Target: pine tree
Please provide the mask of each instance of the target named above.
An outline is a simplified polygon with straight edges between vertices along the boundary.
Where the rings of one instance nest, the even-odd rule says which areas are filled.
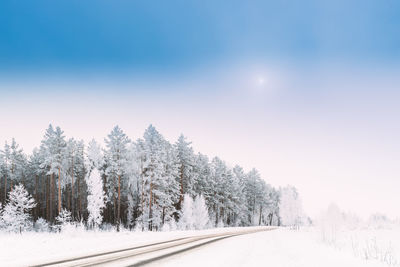
[[[43,184],[44,186],[44,181],[42,181],[45,174],[45,172],[41,165],[43,161],[43,150],[35,148],[29,158],[28,166],[27,170],[29,179],[33,185],[31,188],[34,190],[32,192],[36,201],[37,201],[37,205],[34,210],[34,219],[37,219],[40,215],[41,210],[46,207],[43,207],[41,199],[42,199],[45,193],[45,189],[40,185]]]
[[[53,218],[52,214],[53,210],[53,203],[55,202],[54,195],[55,188],[54,175],[58,175],[58,206],[57,211],[60,212],[61,210],[61,170],[63,167],[63,158],[65,154],[64,150],[66,146],[65,138],[62,130],[58,127],[54,130],[51,124],[50,124],[45,134],[42,144],[45,150],[45,159],[42,166],[48,170],[47,174],[50,175],[50,200],[48,220],[52,220]]]
[[[19,184],[14,186],[13,190],[10,191],[9,196],[8,202],[4,208],[2,216],[3,222],[5,227],[7,231],[18,232],[25,231],[32,228],[32,223],[31,219],[30,212],[36,205],[35,200],[31,197],[22,184]]]
[[[176,211],[174,206],[175,198],[178,194],[178,189],[175,164],[176,160],[173,154],[171,145],[164,139],[151,124],[145,132],[142,147],[143,153],[141,170],[142,168],[142,213],[140,217],[141,223],[145,229],[153,230],[161,229],[163,223],[171,219],[173,215]]]
[[[106,197],[103,189],[103,185],[101,175],[98,169],[102,166],[102,157],[100,147],[93,139],[89,144],[87,157],[89,173],[88,173],[86,181],[88,188],[87,204],[87,208],[89,213],[88,220],[88,224],[95,228],[97,228],[101,224],[103,219],[102,210],[104,209]]]
[[[117,125],[112,131],[105,140],[106,145],[107,149],[105,153],[107,164],[106,172],[108,185],[108,194],[109,199],[114,199],[114,212],[116,209],[116,219],[117,229],[119,230],[120,225],[121,221],[121,187],[124,186],[122,177],[125,173],[124,167],[126,166],[127,154],[127,146],[130,142],[129,138],[125,134]]]
[[[10,187],[13,187],[13,183],[15,183],[20,182],[24,184],[25,173],[25,166],[27,165],[27,161],[26,157],[23,153],[23,150],[19,148],[19,146],[16,142],[14,138],[13,137],[11,143],[10,148],[10,152],[9,165],[10,169],[9,173],[10,181]]]
[[[11,189],[15,183],[20,182],[24,183],[25,173],[25,169],[27,165],[27,161],[26,157],[23,152],[19,147],[14,138],[12,138],[11,144],[5,143],[4,150],[0,152],[2,159],[2,171],[4,179],[4,196],[3,201],[5,201],[7,195],[7,191],[8,187]]]
[[[195,175],[194,174],[194,155],[193,150],[191,146],[191,142],[187,142],[186,139],[183,135],[180,135],[177,142],[176,141],[175,147],[177,154],[179,173],[179,178],[180,194],[178,206],[178,209],[180,209],[184,194],[189,194],[194,197],[194,191],[193,189],[195,181],[194,180]]]
[[[75,156],[74,165],[76,180],[76,185],[77,191],[77,198],[73,201],[77,204],[76,211],[78,220],[82,220],[86,213],[84,209],[86,196],[87,186],[85,182],[85,179],[87,172],[85,161],[85,151],[84,153],[85,147],[84,142],[81,140],[76,143],[76,151]]]
[[[137,223],[136,219],[138,218],[141,210],[141,205],[142,185],[141,187],[142,179],[142,155],[143,157],[141,141],[139,139],[137,143],[132,143],[128,149],[127,159],[125,169],[126,173],[127,187],[128,209],[127,214],[127,223],[129,227],[135,227]]]
[[[4,204],[6,202],[7,194],[7,186],[8,186],[7,182],[9,178],[10,174],[10,169],[9,165],[10,159],[10,147],[7,142],[6,142],[3,150],[0,150],[1,168],[1,172],[4,182],[4,189],[3,200]]]
[[[71,212],[63,208],[55,219],[57,225],[54,226],[55,229],[59,231],[63,231],[62,230],[70,225],[72,221],[72,217]]]
[[[72,216],[74,215],[75,195],[75,190],[74,190],[76,178],[76,168],[75,168],[77,153],[77,142],[72,138],[71,138],[67,141],[66,145],[64,157],[63,167],[64,171],[66,187],[67,203],[67,209],[71,211]]]

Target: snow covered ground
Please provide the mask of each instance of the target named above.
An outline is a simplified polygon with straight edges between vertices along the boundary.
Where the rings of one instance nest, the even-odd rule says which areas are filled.
[[[327,267],[355,267],[359,266],[372,267],[383,267],[389,265],[373,258],[366,260],[362,257],[355,257],[351,247],[343,246],[340,248],[331,246],[319,241],[319,234],[317,230],[313,229],[309,229],[298,231],[294,231],[286,229],[279,229],[274,231],[263,232],[229,238],[173,257],[169,258],[162,263],[162,266],[170,267],[189,266],[205,266],[209,267],[216,266],[242,267],[255,266],[298,267],[318,267],[322,266]],[[380,234],[382,238],[388,238],[390,234],[384,231],[379,233],[375,233],[363,232],[364,236],[359,235],[359,241],[363,243],[362,239],[376,234]],[[393,236],[385,241],[391,240],[400,243],[399,235],[400,231],[397,231],[390,236]],[[380,242],[385,243],[383,239]],[[155,264],[152,266],[161,266]]]
[[[390,254],[393,260],[392,266],[400,266],[395,260],[399,260],[400,250],[400,230],[360,230],[346,232],[336,235],[336,243],[323,242],[319,230],[312,228],[295,231],[281,228],[277,230],[239,236],[225,239],[167,259],[162,262],[162,266],[260,266],[266,265],[279,267],[316,266],[338,266],[345,267],[349,266],[384,267],[390,266],[387,262],[383,262],[378,258],[370,257],[366,259],[363,255],[365,248],[369,247],[371,256],[375,253]],[[44,233],[0,234],[0,258],[1,266],[21,266],[111,250],[129,247],[153,242],[205,233],[212,233],[226,231],[232,231],[232,228],[224,228],[200,231],[148,232],[86,232],[74,231],[62,234]],[[160,266],[159,263],[153,266]]]

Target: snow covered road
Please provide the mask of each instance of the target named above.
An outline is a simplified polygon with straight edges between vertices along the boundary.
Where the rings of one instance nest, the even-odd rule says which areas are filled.
[[[176,246],[171,240],[181,239],[207,241],[206,238],[214,238],[255,231],[262,231],[272,229],[269,227],[243,227],[241,228],[223,228],[198,231],[149,232],[83,232],[78,231],[67,232],[59,234],[55,233],[38,233],[6,234],[0,235],[0,266],[27,266],[40,265],[53,262],[66,262],[74,258],[90,258],[95,254],[105,254],[103,258],[124,257],[132,252],[129,250],[145,246],[147,250],[153,243],[169,243]],[[118,255],[113,253],[118,252]],[[127,266],[123,264],[120,266]]]

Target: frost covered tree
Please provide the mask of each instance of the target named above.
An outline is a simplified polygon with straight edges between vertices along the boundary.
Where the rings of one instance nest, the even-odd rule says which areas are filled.
[[[4,182],[4,196],[3,201],[5,201],[7,194],[8,188],[13,188],[13,184],[20,182],[24,183],[25,173],[25,169],[27,165],[27,161],[26,157],[23,152],[23,151],[16,142],[14,138],[12,138],[10,146],[6,141],[4,148],[0,153],[2,160],[2,171]]]
[[[90,171],[95,168],[97,168],[98,169],[102,167],[104,163],[104,159],[102,151],[100,146],[93,138],[89,143],[87,149],[87,159],[88,171]]]
[[[46,189],[45,186],[45,172],[41,165],[43,161],[43,150],[41,149],[34,148],[33,152],[29,157],[28,165],[26,170],[27,174],[27,180],[31,182],[27,184],[28,191],[30,189],[37,203],[37,205],[34,209],[33,215],[35,219],[45,216],[44,212],[46,207],[45,207],[43,199],[45,196]]]
[[[126,166],[127,154],[127,147],[130,142],[130,140],[122,130],[117,126],[115,126],[112,131],[105,140],[106,146],[105,155],[107,166],[105,172],[107,176],[108,198],[114,200],[114,212],[116,212],[115,217],[118,230],[121,222],[121,188],[124,186],[123,181],[123,176],[125,173],[124,167]]]
[[[88,218],[88,225],[93,226],[91,227],[97,228],[101,224],[103,219],[102,212],[105,206],[105,194],[103,190],[102,180],[100,173],[97,168],[93,168],[89,173],[87,177],[88,194],[87,199],[87,207],[89,215]]]
[[[6,141],[3,150],[0,150],[0,164],[1,169],[0,169],[2,177],[4,181],[3,183],[2,183],[4,187],[3,201],[5,204],[7,197],[7,193],[8,181],[10,174],[10,169],[9,165],[10,159],[10,147]]]
[[[195,174],[194,176],[194,161],[195,159],[192,147],[190,146],[192,142],[187,142],[185,137],[181,134],[175,145],[175,148],[177,152],[177,156],[179,172],[179,178],[180,194],[179,198],[178,209],[182,208],[181,207],[181,203],[185,194],[189,194],[194,197],[194,190],[193,192]]]
[[[246,199],[246,190],[245,192],[246,186],[246,175],[242,167],[241,167],[237,165],[233,168],[232,173],[233,171],[234,192],[236,200],[237,210],[235,214],[234,223],[235,226],[243,225],[247,225],[248,209],[247,210]]]
[[[56,218],[56,222],[58,225],[58,226],[62,227],[72,222],[72,219],[71,212],[63,208]]]
[[[136,221],[139,216],[140,210],[140,198],[142,190],[141,186],[142,170],[142,161],[143,153],[141,140],[139,139],[136,143],[132,142],[128,148],[127,159],[125,169],[125,175],[127,183],[127,189],[126,191],[128,203],[127,212],[127,224],[129,227],[133,227],[137,226],[137,221]]]
[[[64,162],[63,162],[65,177],[66,177],[65,182],[67,198],[67,209],[70,210],[73,216],[75,209],[75,192],[76,174],[76,170],[78,153],[77,141],[71,137],[66,143],[66,147],[64,153]]]
[[[38,218],[35,223],[34,225],[35,231],[40,232],[48,232],[50,229],[50,227],[48,223],[45,219],[42,218]]]
[[[172,147],[151,124],[146,130],[144,134],[144,139],[142,145],[142,151],[143,155],[141,165],[142,172],[141,177],[142,192],[141,197],[141,214],[139,219],[143,227],[150,230],[156,229],[160,229],[165,222],[171,219],[176,210],[173,204],[176,202],[175,198],[179,194],[176,174],[175,159],[172,151]]]
[[[206,205],[204,197],[202,195],[198,195],[195,199],[193,203],[192,215],[193,217],[193,223],[194,229],[199,230],[203,229],[207,226],[209,222],[209,218],[208,209]]]
[[[132,228],[147,230],[175,229],[182,215],[183,201],[185,194],[192,198],[201,195],[195,199],[192,208],[194,221],[205,221],[209,217],[208,227],[220,225],[232,226],[273,225],[279,224],[279,214],[284,222],[287,211],[290,197],[282,191],[278,191],[264,181],[256,169],[246,172],[239,166],[232,167],[217,156],[210,161],[208,157],[200,153],[194,154],[192,146],[182,134],[174,144],[169,143],[151,124],[145,131],[142,139],[132,142],[117,125],[105,139],[106,145],[104,151],[93,139],[89,144],[86,155],[84,142],[72,138],[66,139],[60,128],[49,125],[40,147],[26,157],[14,140],[6,145],[0,153],[1,200],[6,201],[6,194],[10,189],[10,185],[19,182],[23,183],[26,190],[34,196],[38,204],[33,212],[34,219],[45,218],[52,224],[60,208],[65,208],[72,213],[72,219],[83,220],[91,224],[100,222],[101,214],[105,223],[109,223],[119,227],[121,223]],[[104,193],[107,197],[105,209],[99,199],[104,200]],[[195,224],[190,227],[200,229],[204,223]]]
[[[77,218],[80,220],[85,216],[86,212],[84,209],[85,205],[87,186],[85,182],[85,178],[87,173],[87,170],[85,162],[85,143],[81,140],[76,142],[76,150],[74,160],[74,170],[76,178],[76,186],[74,186],[74,194],[76,194],[76,197],[73,196],[74,200],[74,203],[76,203],[74,210],[76,210]],[[73,218],[76,216],[72,213]]]
[[[189,194],[184,194],[184,199],[182,203],[181,214],[178,224],[179,229],[184,230],[190,230],[194,229],[194,223],[193,204],[193,200]]]
[[[4,226],[7,231],[18,232],[25,231],[32,228],[32,224],[30,212],[36,205],[35,201],[26,190],[22,184],[17,184],[9,193],[9,197],[8,202],[5,206],[3,211],[2,218]]]
[[[295,187],[291,186],[287,186],[280,189],[280,195],[281,193],[280,200],[279,209],[281,221],[282,225],[294,227],[298,227],[301,223],[303,215],[301,201],[299,197],[298,193]]]
[[[105,207],[106,197],[103,186],[103,181],[101,176],[100,169],[103,165],[103,157],[100,145],[93,139],[89,144],[87,150],[87,160],[88,170],[89,170],[86,183],[88,188],[87,204],[88,214],[89,212],[88,220],[88,224],[96,228],[102,223],[103,217],[102,212]]]
[[[53,205],[55,202],[54,194],[55,192],[55,185],[54,176],[57,175],[58,179],[58,209],[57,207],[58,214],[61,210],[61,171],[63,167],[63,159],[66,145],[64,133],[58,126],[55,130],[51,124],[50,124],[45,134],[42,144],[45,150],[45,157],[42,166],[47,169],[47,174],[50,175],[50,194],[49,209],[48,220],[53,220]]]

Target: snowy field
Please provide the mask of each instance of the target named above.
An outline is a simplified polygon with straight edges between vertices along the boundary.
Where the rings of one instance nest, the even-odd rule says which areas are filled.
[[[189,266],[227,266],[232,267],[263,266],[290,267],[318,267],[322,266],[327,267],[352,267],[361,266],[371,267],[400,266],[395,264],[390,265],[377,259],[373,258],[366,259],[360,255],[355,255],[352,248],[350,236],[357,236],[361,250],[366,241],[372,238],[376,238],[384,250],[389,244],[393,245],[393,254],[400,252],[400,231],[357,231],[357,233],[347,233],[342,236],[342,247],[335,247],[320,241],[320,235],[319,230],[313,228],[296,231],[281,228],[274,231],[257,233],[229,238],[189,252],[168,259],[161,265],[166,267]]]
[[[189,252],[168,259],[161,265],[166,267],[189,266],[227,266],[231,267],[262,266],[291,267],[318,267],[322,266],[327,267],[354,267],[358,266],[375,267],[379,267],[390,266],[385,263],[375,259],[366,259],[362,257],[356,257],[353,252],[351,246],[334,247],[319,241],[319,232],[315,229],[304,229],[300,231],[296,231],[285,229],[279,229],[274,231],[257,233],[229,238]],[[380,234],[380,241],[384,243],[396,240],[398,245],[400,244],[399,231],[389,233],[384,231],[379,233],[365,232],[358,236],[361,244],[363,239]]]
[[[398,262],[400,251],[400,229],[382,230],[359,230],[342,232],[335,235],[335,242],[328,242],[322,239],[321,230],[314,228],[304,228],[298,231],[281,228],[276,230],[228,238],[165,260],[161,266],[257,266],[268,265],[281,267],[298,266],[334,266],[349,267],[360,266],[373,267],[400,266]],[[199,231],[149,232],[85,232],[75,231],[63,234],[45,233],[1,234],[0,239],[0,261],[2,266],[25,266],[31,264],[123,248],[164,240],[206,233],[230,231],[235,228],[216,229]]]

